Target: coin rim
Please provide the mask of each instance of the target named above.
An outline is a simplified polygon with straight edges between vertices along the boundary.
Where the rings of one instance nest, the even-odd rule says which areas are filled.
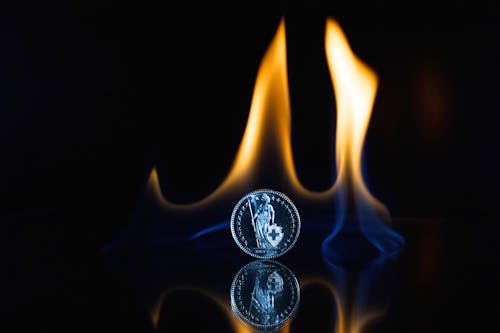
[[[295,205],[291,199],[287,196],[281,192],[274,190],[264,188],[249,192],[242,197],[234,207],[233,210],[230,221],[230,225],[232,236],[239,248],[246,253],[256,258],[261,259],[271,259],[276,258],[282,256],[290,250],[294,246],[298,239],[301,230],[301,220],[300,215]],[[255,254],[248,250],[240,242],[236,234],[234,224],[235,217],[237,209],[246,198],[251,195],[260,192],[270,192],[281,197],[290,203],[290,204],[297,216],[297,233],[292,243],[282,252],[278,254],[269,256],[262,256]]]
[[[232,308],[234,314],[236,314],[238,318],[255,328],[281,328],[284,324],[292,319],[296,313],[298,309],[300,302],[300,285],[297,277],[291,269],[285,265],[279,262],[272,260],[258,259],[244,265],[234,276],[231,284],[230,295],[231,308]],[[235,297],[233,296],[235,292],[236,286],[237,277],[249,266],[258,262],[269,262],[280,266],[291,273],[297,292],[297,301],[293,309],[290,313],[288,317],[282,321],[274,325],[270,325],[258,324],[252,322],[246,319],[238,308],[236,304]]]

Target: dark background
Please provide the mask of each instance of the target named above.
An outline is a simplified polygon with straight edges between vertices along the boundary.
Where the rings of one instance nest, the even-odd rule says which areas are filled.
[[[49,2],[37,3],[28,1],[2,5],[0,17],[0,188],[1,250],[4,255],[3,311],[16,320],[42,306],[40,300],[65,299],[67,291],[64,286],[82,278],[91,285],[100,273],[84,273],[81,265],[91,265],[101,246],[110,240],[128,222],[152,164],[160,165],[162,186],[174,202],[190,202],[204,197],[217,187],[227,173],[243,133],[259,63],[283,15],[286,20],[295,163],[302,183],[312,190],[328,189],[336,177],[333,171],[335,105],[323,49],[325,19],[329,16],[339,20],[355,53],[379,74],[380,83],[365,147],[366,180],[372,192],[388,206],[394,218],[436,218],[456,220],[486,220],[487,233],[498,233],[500,187],[498,149],[500,53],[500,17],[492,1],[459,2],[441,7],[430,1],[392,4],[381,2],[366,4],[335,1],[298,6],[282,1],[273,4],[255,1],[235,4],[176,4],[145,2],[128,3],[107,1]],[[101,298],[97,294],[82,294],[89,304]],[[123,311],[134,311],[125,305]]]
[[[498,13],[485,2],[439,6],[426,1],[408,7],[401,5],[335,3],[294,6],[284,2],[272,5],[257,2],[232,6],[214,4],[198,6],[191,4],[162,9],[154,3],[77,2],[69,5],[61,1],[42,5],[26,2],[2,9],[1,98],[2,165],[1,170],[2,212],[13,213],[35,209],[75,209],[92,210],[97,204],[126,216],[134,201],[148,167],[163,160],[161,175],[170,199],[179,202],[189,202],[204,197],[216,187],[227,173],[244,130],[259,63],[282,17],[286,16],[289,76],[293,117],[293,150],[300,179],[309,189],[327,189],[333,182],[333,149],[335,106],[323,48],[323,36],[326,16],[336,18],[344,30],[356,54],[378,72],[380,83],[366,145],[367,181],[375,194],[386,202],[395,216],[495,216],[499,189],[498,164],[495,151],[498,114]]]

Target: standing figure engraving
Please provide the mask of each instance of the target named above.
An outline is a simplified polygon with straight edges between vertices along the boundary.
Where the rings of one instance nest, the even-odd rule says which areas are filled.
[[[278,297],[279,298],[283,291],[284,285],[283,279],[278,272],[275,271],[270,274],[267,272],[258,272],[256,277],[250,305],[249,307],[250,311],[262,324],[269,325],[275,324],[278,322],[279,318],[275,308],[275,303]]]
[[[292,271],[285,266],[277,262],[262,260],[257,260],[243,266],[234,277],[230,289],[230,299],[231,309],[236,316],[250,326],[248,332],[277,332],[282,328],[286,321],[290,320],[298,308],[300,297],[300,287],[297,279]],[[278,207],[275,203],[274,208]]]
[[[270,241],[268,235],[270,231],[270,226],[275,225],[275,211],[273,207],[270,203],[271,199],[265,192],[259,197],[253,197],[250,206],[256,207],[255,213],[252,216],[252,224],[254,228],[257,247],[267,249],[275,246]]]
[[[233,209],[230,222],[231,233],[238,247],[251,256],[262,259],[269,259],[279,257],[288,251],[296,243],[300,230],[300,217],[296,207],[291,200],[287,196],[280,192],[268,189],[259,189],[246,194],[238,202]]]

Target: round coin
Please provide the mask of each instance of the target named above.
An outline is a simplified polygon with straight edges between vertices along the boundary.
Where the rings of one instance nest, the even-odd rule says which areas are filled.
[[[259,331],[274,332],[280,329],[286,321],[290,320],[295,313],[298,307],[300,298],[300,290],[298,281],[292,271],[283,265],[275,262],[262,260],[256,260],[246,265],[237,273],[233,279],[230,292],[231,308],[234,314],[248,325]]]
[[[237,245],[246,253],[254,257],[261,259],[269,259],[278,257],[289,251],[297,241],[300,231],[301,222],[297,208],[287,196],[280,192],[267,189],[261,189],[246,194],[234,207],[231,217],[231,229],[232,235]]]

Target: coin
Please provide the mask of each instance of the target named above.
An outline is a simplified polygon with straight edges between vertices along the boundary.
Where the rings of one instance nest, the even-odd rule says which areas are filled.
[[[231,229],[232,235],[237,245],[246,253],[254,257],[261,259],[269,259],[278,257],[289,251],[297,241],[300,231],[300,217],[297,209],[290,199],[282,193],[277,191],[266,189],[261,189],[249,193],[241,198],[234,208],[231,217]]]
[[[290,320],[298,308],[300,299],[300,290],[298,281],[293,272],[282,264],[276,262],[263,260],[256,260],[244,266],[234,277],[232,283],[230,292],[231,308],[234,314],[248,325],[259,331],[265,329],[266,332],[272,332],[281,328],[286,321]]]

